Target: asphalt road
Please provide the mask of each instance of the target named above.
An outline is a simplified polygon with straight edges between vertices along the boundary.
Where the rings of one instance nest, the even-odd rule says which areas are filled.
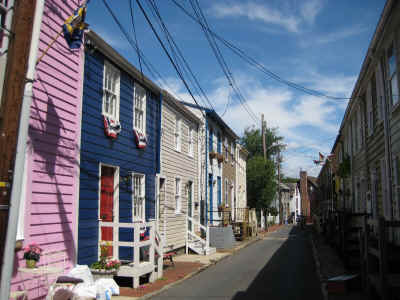
[[[191,278],[151,298],[152,300],[163,299],[188,299],[192,300],[201,299],[230,299],[234,300],[255,299],[292,299],[319,300],[323,299],[318,278],[316,274],[311,245],[307,233],[289,224],[276,232],[271,234],[266,238],[251,245]]]

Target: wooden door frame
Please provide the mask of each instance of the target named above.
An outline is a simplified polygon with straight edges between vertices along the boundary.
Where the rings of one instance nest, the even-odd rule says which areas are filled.
[[[119,256],[119,251],[118,246],[115,246],[114,243],[115,240],[119,241],[119,232],[118,228],[119,220],[119,188],[120,180],[119,182],[120,167],[100,162],[99,165],[98,176],[99,174],[98,187],[98,245],[101,240],[101,227],[103,224],[108,225],[111,223],[113,230],[113,256],[117,259]],[[113,222],[102,222],[100,214],[101,200],[101,170],[103,166],[105,167],[109,167],[114,169],[114,188],[115,188],[113,196]],[[100,258],[100,247],[98,247],[98,258]]]

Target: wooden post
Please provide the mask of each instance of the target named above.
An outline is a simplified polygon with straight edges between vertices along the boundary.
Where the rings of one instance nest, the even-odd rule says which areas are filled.
[[[186,255],[188,255],[188,236],[189,232],[187,231],[189,231],[188,226],[188,217],[186,214],[185,222],[186,220],[185,224],[186,222],[185,226],[186,230],[185,233],[186,231],[185,237],[185,241]]]
[[[155,267],[155,259],[154,261],[155,255],[155,231],[156,221],[151,221],[150,223],[149,221],[150,227],[150,239],[151,243],[149,249],[149,262],[154,268],[150,276],[150,282],[154,282],[156,278]]]
[[[137,268],[139,266],[140,262],[140,224],[138,223],[134,223],[134,260],[133,258],[134,263],[134,267]],[[134,277],[133,278],[133,288],[138,288],[139,286],[139,278],[140,277],[136,276]]]

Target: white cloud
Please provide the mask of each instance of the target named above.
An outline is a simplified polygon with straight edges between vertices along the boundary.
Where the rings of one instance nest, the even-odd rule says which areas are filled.
[[[301,6],[300,11],[301,14],[304,20],[311,24],[313,24],[317,15],[322,9],[323,5],[323,1],[321,0],[309,0],[311,1],[307,1],[303,2],[303,6]]]
[[[331,145],[336,136],[339,125],[334,115],[343,113],[342,106],[324,99],[297,93],[284,87],[278,86],[266,85],[248,75],[246,76],[237,76],[236,80],[251,109],[259,116],[264,113],[268,127],[278,127],[278,133],[284,137],[289,150],[284,154],[285,160],[283,171],[286,176],[298,176],[299,169],[308,170],[313,175],[317,174],[320,169],[313,164],[313,159],[317,158],[318,152],[329,153]],[[259,127],[258,123],[251,119],[237,99],[233,96],[232,103],[223,118],[228,125],[240,136],[245,128],[253,125]],[[222,113],[225,109],[230,88],[224,80],[218,79],[213,81],[214,88],[207,94],[218,112]],[[307,81],[312,87],[322,87],[324,83],[334,82],[336,86],[347,94],[345,87],[349,87],[349,78],[341,76],[330,77],[315,73],[314,77],[310,76]],[[186,101],[193,102],[177,79],[169,79],[169,90],[175,95]],[[332,87],[328,86],[322,91],[330,91]],[[299,149],[306,149],[305,153],[299,153]],[[331,136],[331,140],[326,139]]]
[[[296,16],[290,15],[285,15],[281,12],[267,7],[268,6],[261,5],[251,2],[236,4],[231,5],[219,3],[214,5],[212,9],[216,17],[246,17],[251,20],[261,21],[265,23],[277,25],[282,27],[291,32],[297,32],[300,21]]]
[[[322,45],[335,42],[355,36],[359,35],[369,29],[365,26],[359,25],[351,27],[342,29],[337,31],[326,33],[322,35],[312,35],[309,39],[305,39],[303,38],[300,42],[300,46],[304,48],[306,48],[312,45]]]
[[[307,1],[304,0],[298,9],[295,4],[291,5],[286,3],[287,9],[280,9],[280,10],[272,8],[264,4],[259,4],[253,1],[242,2],[236,3],[232,2],[226,3],[217,3],[212,6],[211,11],[215,17],[219,18],[234,17],[245,17],[252,21],[259,21],[268,24],[276,25],[278,27],[284,28],[287,32],[297,33],[301,31],[300,26],[304,23],[311,25],[314,23],[316,17],[323,7],[323,1],[319,0],[309,0]]]

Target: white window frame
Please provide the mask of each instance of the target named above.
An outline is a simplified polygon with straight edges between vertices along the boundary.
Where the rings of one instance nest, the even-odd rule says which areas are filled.
[[[141,131],[145,136],[146,134],[146,115],[147,97],[147,93],[146,89],[137,83],[135,81],[134,85],[134,89],[133,110],[133,117],[134,129],[137,130]],[[141,114],[141,119],[140,121],[139,114]],[[141,104],[141,107],[140,107],[136,104]],[[142,97],[140,98],[137,97]]]
[[[231,163],[233,167],[234,164],[234,160],[235,162],[234,155],[234,143],[232,140],[231,145]]]
[[[175,214],[181,214],[182,212],[182,197],[181,193],[182,187],[182,181],[180,177],[175,177]]]
[[[132,173],[132,218],[134,222],[136,221],[140,221],[144,222],[146,219],[145,211],[146,203],[146,178],[145,174],[139,173]],[[139,181],[139,187],[140,191],[138,193],[136,186],[136,182],[134,182],[138,179]],[[136,198],[138,197],[139,199]]]
[[[193,135],[194,137],[194,131],[192,127],[190,126],[189,125],[188,138],[188,155],[191,157],[193,157],[194,153],[194,140]]]
[[[369,136],[373,135],[375,123],[374,125],[374,117],[373,102],[372,91],[372,87],[371,80],[368,84],[366,94],[367,114],[367,132],[368,136]]]
[[[179,152],[181,152],[182,145],[181,140],[182,142],[182,120],[178,117],[176,117],[175,126],[175,150]]]
[[[115,121],[119,122],[120,99],[120,71],[113,65],[109,61],[105,60],[104,62],[103,85],[102,113],[105,116]],[[115,97],[114,103],[110,103],[110,108],[108,111],[106,110],[107,100],[107,93]],[[107,86],[106,78],[110,78],[111,74],[111,79],[115,79],[114,91]],[[110,110],[112,106],[113,110],[111,112]],[[111,83],[111,88],[113,85]]]

